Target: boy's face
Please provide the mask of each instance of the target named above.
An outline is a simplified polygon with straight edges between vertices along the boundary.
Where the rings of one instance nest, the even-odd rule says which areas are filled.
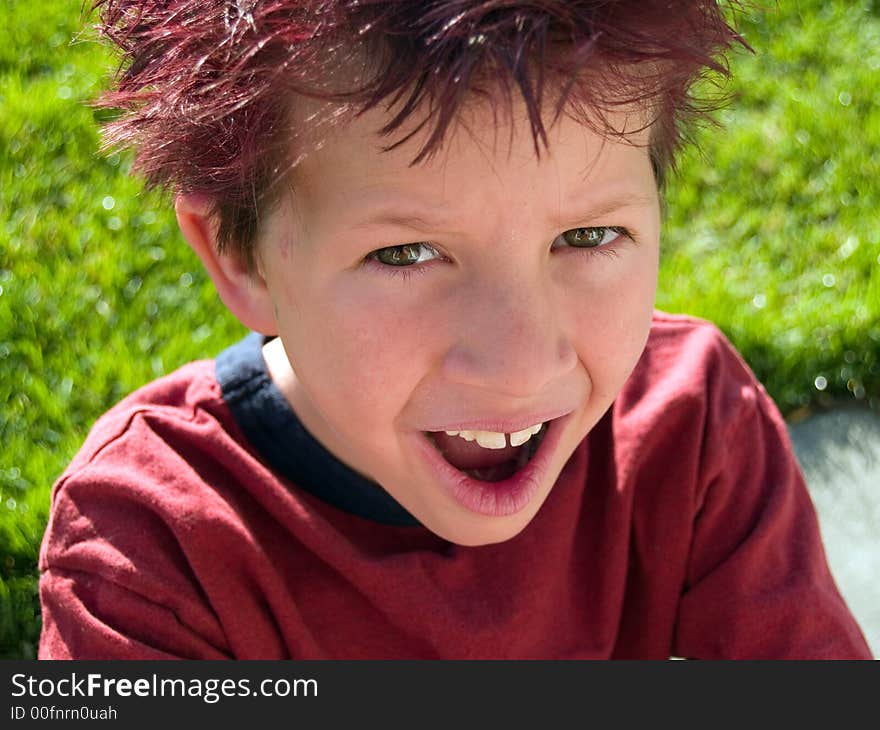
[[[465,128],[454,129],[438,156],[410,168],[421,134],[392,152],[380,151],[388,141],[374,134],[391,116],[377,109],[335,131],[322,148],[306,157],[294,174],[294,195],[270,215],[259,244],[260,265],[275,312],[279,339],[264,348],[271,374],[308,430],[336,457],[383,487],[420,522],[441,537],[462,545],[490,544],[513,537],[533,518],[574,450],[611,404],[642,353],[650,326],[658,268],[659,204],[647,148],[605,140],[565,116],[549,132],[549,150],[537,160],[527,121],[520,116],[496,128],[490,109],[472,110]],[[501,483],[472,478],[447,462],[425,433],[451,430],[514,431],[548,421],[540,448],[528,464]],[[458,466],[483,466],[505,453],[451,436],[437,443],[450,444]]]

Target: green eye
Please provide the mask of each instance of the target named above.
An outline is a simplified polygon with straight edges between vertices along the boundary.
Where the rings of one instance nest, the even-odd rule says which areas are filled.
[[[424,254],[436,254],[436,251],[426,243],[418,242],[382,248],[375,251],[370,254],[370,258],[384,265],[400,267],[409,266],[427,260]]]
[[[568,230],[561,234],[566,243],[572,246],[584,248],[592,248],[611,241],[617,236],[617,232],[610,228],[602,227],[588,227],[586,228],[577,228]],[[609,240],[608,238],[609,234],[613,234]]]

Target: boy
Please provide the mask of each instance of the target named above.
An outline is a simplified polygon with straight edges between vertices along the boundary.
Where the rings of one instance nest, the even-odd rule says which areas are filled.
[[[42,658],[669,658],[869,657],[868,648],[828,572],[814,513],[777,410],[734,350],[708,322],[653,312],[658,260],[662,179],[694,101],[687,93],[694,79],[738,39],[714,2],[415,2],[235,2],[112,0],[104,3],[104,30],[126,53],[129,64],[109,102],[130,111],[110,128],[110,141],[134,145],[147,180],[173,188],[181,233],[201,258],[224,303],[254,333],[213,360],[192,363],[134,393],[103,416],[53,490],[52,515],[41,552]]]

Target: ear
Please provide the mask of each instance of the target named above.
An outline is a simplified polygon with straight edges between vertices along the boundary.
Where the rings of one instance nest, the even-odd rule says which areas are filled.
[[[193,194],[176,196],[175,207],[178,225],[185,239],[201,260],[214,284],[219,296],[226,306],[245,327],[269,335],[277,334],[273,304],[263,276],[258,272],[250,273],[233,253],[218,253],[216,235],[217,225],[211,214],[211,201],[207,197]]]

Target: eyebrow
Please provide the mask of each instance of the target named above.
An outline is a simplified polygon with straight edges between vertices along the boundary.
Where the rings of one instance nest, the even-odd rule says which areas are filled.
[[[419,230],[433,230],[446,224],[448,216],[443,216],[439,213],[433,213],[427,208],[417,208],[402,206],[389,207],[384,205],[370,210],[369,216],[352,224],[358,228],[386,225],[409,228]]]
[[[399,206],[391,207],[383,205],[371,210],[367,217],[352,224],[357,228],[363,228],[386,225],[424,231],[434,231],[447,225],[449,217],[433,212],[428,208]],[[592,205],[588,202],[582,203],[573,202],[568,206],[569,210],[576,209],[584,209],[584,213],[571,218],[552,219],[556,226],[574,224],[588,220],[600,219],[624,209],[648,206],[656,202],[656,196],[640,194],[618,196],[600,201]]]
[[[591,204],[589,200],[581,202],[572,200],[568,205],[569,210],[584,211],[572,219],[566,218],[553,221],[559,225],[573,224],[587,220],[597,220],[629,208],[640,208],[655,204],[658,199],[657,195],[632,193],[634,194],[611,197]]]

